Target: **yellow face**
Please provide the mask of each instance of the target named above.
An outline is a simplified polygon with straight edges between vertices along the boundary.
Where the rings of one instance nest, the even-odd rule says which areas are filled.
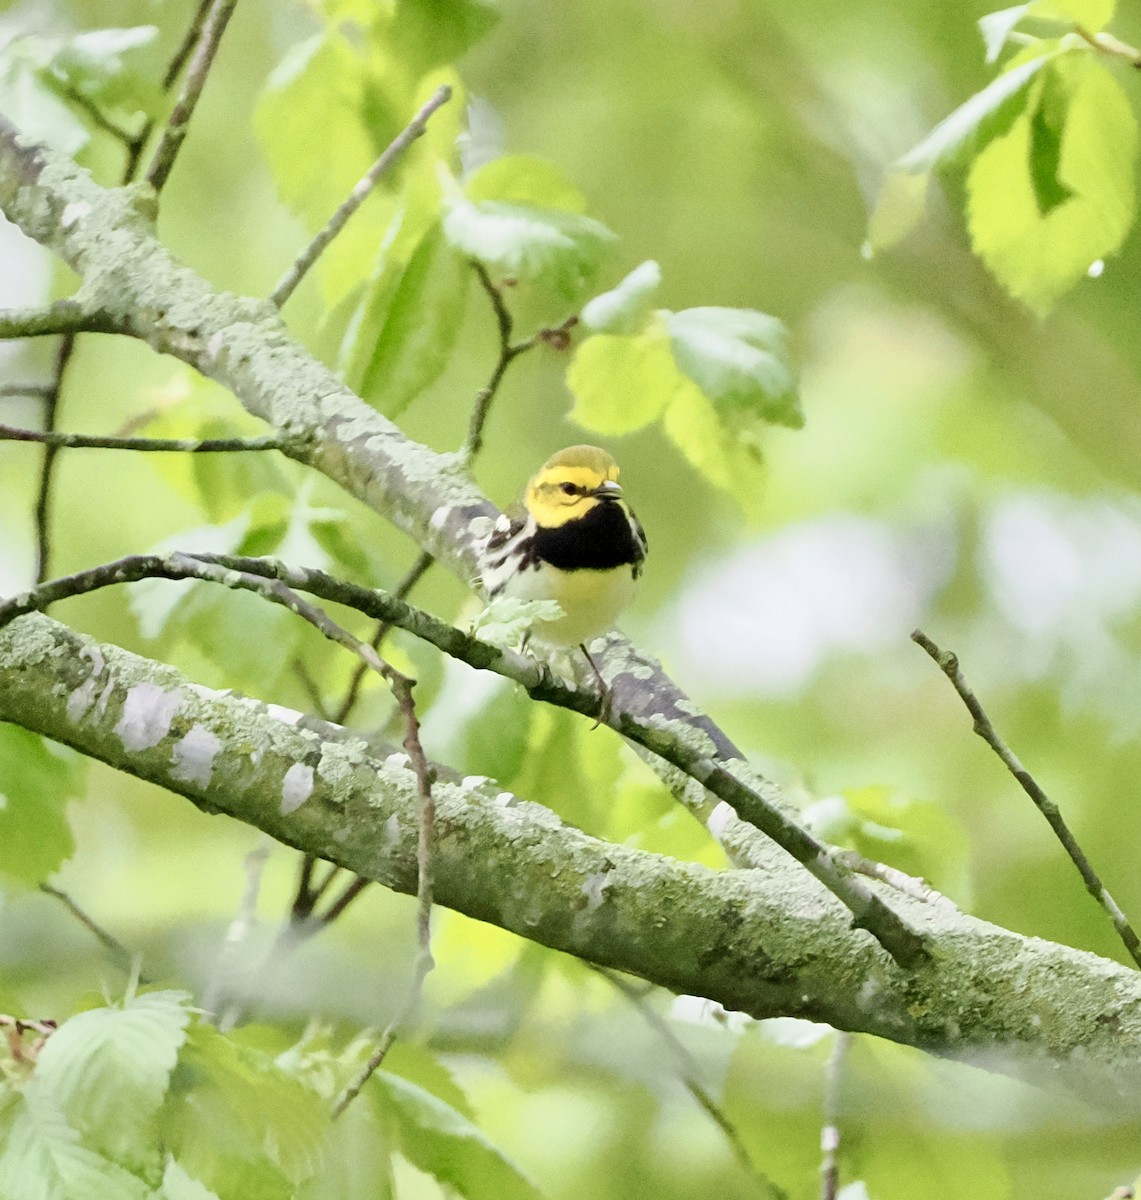
[[[528,484],[524,499],[527,508],[538,524],[546,528],[553,528],[584,516],[599,503],[600,489],[612,496],[622,495],[617,483],[619,468],[611,456],[599,448],[581,444],[563,450],[550,458]]]

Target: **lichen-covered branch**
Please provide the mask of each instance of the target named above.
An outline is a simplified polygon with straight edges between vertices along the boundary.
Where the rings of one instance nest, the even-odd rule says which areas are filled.
[[[945,906],[895,899],[924,931],[934,953],[905,973],[848,923],[846,912],[790,860],[769,869],[716,871],[590,837],[484,779],[461,779],[441,768],[433,788],[436,810],[434,853],[436,902],[546,945],[760,1017],[794,1014],[1035,1079],[1058,1079],[1120,1112],[1141,1096],[1141,973],[1089,954],[997,928]],[[200,688],[174,669],[82,636],[49,618],[33,613],[0,630],[0,720],[10,720],[187,798],[206,812],[224,812],[285,842],[398,891],[417,891],[417,772],[397,746],[378,752],[344,730],[244,698]]]

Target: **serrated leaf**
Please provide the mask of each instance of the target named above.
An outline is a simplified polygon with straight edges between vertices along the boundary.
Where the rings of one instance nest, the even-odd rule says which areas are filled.
[[[76,792],[79,760],[51,752],[40,736],[10,724],[0,723],[0,874],[33,887],[48,878],[74,851],[74,841],[65,813],[66,800]]]
[[[153,1192],[143,1181],[81,1143],[78,1135],[53,1103],[26,1093],[11,1111],[5,1113],[6,1137],[0,1149],[0,1183],[4,1200],[128,1200],[153,1200]]]
[[[1093,33],[1101,31],[1112,19],[1115,7],[1115,0],[1034,0],[1028,6],[1028,15],[1033,17],[1064,22],[1081,26],[1086,32]]]
[[[271,1195],[279,1192],[278,1180],[293,1185],[286,1195],[321,1168],[324,1139],[331,1121],[326,1100],[278,1068],[270,1055],[242,1045],[211,1027],[199,1024],[191,1027],[163,1116],[163,1144],[194,1177],[224,1196],[237,1179],[256,1179]]]
[[[899,243],[919,225],[925,213],[929,176],[925,173],[913,173],[893,168],[886,175],[869,221],[866,252],[874,253],[888,249]]]
[[[978,24],[983,37],[986,50],[986,60],[988,64],[997,61],[1010,35],[1029,9],[1030,3],[1025,3],[986,14],[978,20]]]
[[[165,991],[136,996],[117,1007],[100,1008],[77,1014],[62,1024],[47,1041],[40,1054],[32,1087],[57,1105],[88,1146],[131,1168],[147,1163],[154,1153],[155,1117],[163,1101],[190,1018],[188,993]]]
[[[541,284],[569,301],[577,297],[595,275],[604,254],[614,236],[602,223],[578,214],[493,201],[472,201],[459,197],[452,200],[445,213],[443,227],[446,238],[461,253],[482,262],[497,279]]]
[[[1029,86],[1038,73],[1061,52],[1054,50],[1014,64],[948,116],[921,142],[895,163],[899,170],[915,173],[928,173],[937,168],[962,161],[1008,129],[1024,109]]]
[[[369,1084],[372,1099],[380,1112],[392,1120],[401,1152],[419,1169],[428,1173],[469,1200],[539,1200],[541,1193],[522,1171],[491,1143],[483,1132],[453,1108],[428,1092],[397,1076],[381,1071],[375,1074]]]
[[[439,377],[449,360],[459,332],[471,272],[469,266],[445,240],[438,224],[422,239],[409,260],[393,292],[368,363],[362,374],[358,394],[386,415],[395,419],[420,392]]]
[[[787,353],[787,333],[782,322],[766,314],[751,310],[716,307],[702,307],[669,314],[666,320],[672,353],[677,364],[726,417],[758,417],[765,421],[799,428],[804,422]]]
[[[577,346],[566,374],[567,384],[575,400],[570,416],[573,421],[592,432],[615,436],[628,433],[643,427],[660,416],[679,384],[679,370],[671,352],[669,340],[660,329],[636,336],[598,335],[586,339]]]
[[[661,269],[655,261],[648,260],[632,270],[616,287],[593,298],[581,309],[580,322],[584,327],[596,333],[633,334],[642,328],[651,310],[650,298],[661,284]]]
[[[497,158],[473,172],[465,181],[463,190],[468,199],[474,201],[499,201],[532,207],[580,214],[586,211],[586,198],[569,180],[561,169],[548,160],[526,155],[511,155]]]
[[[1069,93],[1056,176],[1059,184],[1073,194],[1043,214],[1030,168],[1032,134],[1030,118],[1022,116],[1005,136],[994,140],[977,159],[968,177],[968,216],[974,250],[1005,287],[1039,314],[1048,311],[1062,294],[1085,274],[1092,262],[1117,251],[1131,226],[1135,208],[1133,164],[1137,143],[1137,125],[1130,106],[1117,81],[1099,64],[1087,56],[1070,56],[1054,68],[1064,73]]]

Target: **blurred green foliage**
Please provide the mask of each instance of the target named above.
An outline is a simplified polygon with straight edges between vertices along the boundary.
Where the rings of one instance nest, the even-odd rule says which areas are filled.
[[[1141,41],[1141,15],[1101,0],[1042,0],[984,18],[987,5],[579,0],[566,4],[241,0],[166,194],[159,229],[178,253],[222,288],[264,295],[377,154],[441,82],[457,91],[387,185],[370,198],[285,310],[292,330],[417,439],[455,449],[499,351],[495,316],[462,259],[485,260],[524,338],[583,310],[572,347],[542,340],[514,365],[493,408],[477,476],[505,504],[551,450],[595,436],[615,450],[653,551],[629,629],[837,839],[930,879],[985,919],[1120,958],[1112,932],[1032,808],[980,744],[943,678],[906,638],[916,622],[954,650],[1005,736],[1058,802],[1126,911],[1141,914],[1135,781],[1141,774],[1141,460],[1133,164],[1140,85],[1125,60],[1096,53],[1072,28]],[[256,1023],[225,1037],[197,1020],[180,991],[134,994],[87,931],[35,885],[73,851],[54,879],[140,958],[144,976],[201,995],[213,977],[256,834],[95,765],[84,768],[8,728],[0,732],[0,1007],[17,1015],[73,1017],[47,1044],[43,1097],[0,1082],[3,1183],[58,1171],[48,1195],[135,1196],[324,1196],[532,1195],[620,1197],[764,1194],[684,1086],[685,1069],[627,1002],[583,967],[447,912],[435,913],[437,962],[414,1039],[398,1046],[365,1102],[328,1127],[327,1102],[368,1050],[355,1036],[400,1010],[416,947],[412,902],[374,890],[270,973],[259,969],[294,890],[292,852],[273,853],[236,985]],[[861,1039],[841,1078],[842,1174],[872,1196],[1100,1197],[1138,1171],[1137,1123],[961,1065]],[[274,554],[392,587],[416,553],[377,517],[291,463],[263,457],[174,458],[75,452],[61,459],[56,510],[57,572],[162,544]],[[419,678],[428,752],[547,804],[592,833],[719,866],[722,853],[626,749],[561,712],[538,711],[398,636],[389,656]],[[195,7],[187,0],[1,5],[0,110],[113,182],[122,150],[89,120],[85,99],[127,128],[162,107],[154,84]],[[57,615],[98,636],[177,663],[196,679],[301,708],[341,695],[354,666],[312,633],[245,597],[165,584],[62,603]],[[654,996],[759,1169],[795,1198],[817,1195],[823,1077],[833,1035],[791,1022],[751,1023]],[[135,343],[83,338],[63,400],[63,428],[210,437],[254,428],[230,397]],[[37,450],[0,443],[0,592],[29,583]],[[475,610],[463,585],[436,572],[415,593],[426,608],[464,620]],[[4,351],[4,382],[45,379],[53,351],[42,341]],[[388,696],[368,690],[353,719],[364,729],[392,721]],[[14,250],[8,262],[27,262],[29,303],[46,272],[65,295],[71,278]],[[135,1101],[129,1112],[97,1105],[112,1075]],[[34,424],[35,401],[3,398],[5,420]]]

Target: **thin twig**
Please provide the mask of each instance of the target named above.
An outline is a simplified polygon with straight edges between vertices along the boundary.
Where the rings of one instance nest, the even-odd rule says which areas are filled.
[[[956,654],[942,651],[922,630],[917,629],[910,636],[933,660],[950,681],[973,718],[974,730],[991,748],[1011,773],[1045,818],[1079,872],[1087,890],[1107,914],[1126,949],[1136,964],[1141,967],[1141,941],[1117,903],[1105,887],[1062,817],[1059,810],[1001,737],[962,674]]]
[[[212,0],[199,0],[198,7],[190,22],[182,40],[169,61],[161,85],[163,93],[168,93],[173,87],[198,42]],[[127,144],[127,153],[121,181],[125,184],[135,179],[142,153],[154,129],[155,123],[153,118],[148,117],[138,132]]]
[[[1104,31],[1092,33],[1078,23],[1073,31],[1093,48],[1109,56],[1122,58],[1135,68],[1141,68],[1141,50]]]
[[[343,725],[349,717],[359,697],[360,688],[368,668],[361,662],[355,666],[349,685],[339,706],[329,719],[333,723]],[[393,591],[393,595],[400,600],[405,600],[419,581],[434,563],[435,558],[425,550],[418,557],[404,577]],[[374,632],[370,643],[377,651],[393,627],[391,622],[381,621]]]
[[[233,991],[232,979],[237,964],[256,922],[256,910],[263,871],[272,849],[272,840],[263,836],[245,857],[244,864],[246,884],[239,907],[228,927],[210,979],[203,993],[202,1008],[213,1016],[219,1027],[224,1031],[234,1026],[242,1005],[236,999],[230,998],[226,1013],[220,1013],[221,1004],[227,990]]]
[[[88,97],[71,87],[65,87],[61,90],[66,98],[83,110],[95,126],[129,148],[137,135],[115,123]]]
[[[37,443],[59,448],[86,448],[124,450],[146,452],[213,453],[281,450],[284,445],[282,439],[269,436],[254,438],[160,439],[154,438],[87,435],[50,430],[33,430],[0,424],[0,441],[13,441]]]
[[[787,1200],[787,1194],[756,1167],[737,1129],[701,1081],[701,1069],[693,1055],[648,1000],[647,990],[633,983],[617,972],[590,962],[585,962],[586,966],[603,977],[635,1007],[641,1016],[670,1049],[680,1066],[684,1085],[694,1099],[723,1133],[733,1153],[745,1171],[766,1188],[776,1200]]]
[[[417,777],[419,821],[417,856],[418,871],[417,904],[418,953],[409,990],[401,1010],[385,1029],[369,1059],[335,1102],[332,1115],[336,1120],[360,1092],[372,1075],[382,1064],[396,1038],[418,1009],[426,977],[435,964],[431,951],[431,913],[433,901],[433,858],[435,806],[432,790],[436,770],[427,763],[420,740],[420,728],[413,700],[411,680],[392,686],[406,722],[406,735],[403,743]],[[368,881],[359,879],[353,883],[363,889]]]
[[[452,88],[443,84],[396,137],[353,188],[349,195],[332,215],[325,226],[298,257],[276,286],[270,296],[270,301],[278,308],[282,307],[325,249],[407,148],[425,132],[427,123],[433,113],[452,97]]]
[[[169,117],[160,142],[152,158],[146,178],[156,193],[160,192],[168,179],[188,130],[190,122],[206,81],[222,36],[236,6],[237,0],[215,0],[201,27],[196,47],[181,93]]]
[[[128,973],[133,969],[135,958],[125,945],[100,925],[74,901],[72,897],[63,891],[46,883],[40,883],[39,891],[60,901],[77,920],[95,936],[108,952],[116,966]]]
[[[41,464],[34,513],[36,544],[35,580],[38,585],[46,581],[49,571],[52,547],[51,513],[53,494],[54,469],[59,448],[48,443],[45,448]],[[46,433],[55,431],[64,380],[76,343],[76,335],[70,332],[61,339],[54,361],[51,389],[44,402],[43,421]]]
[[[821,1200],[836,1200],[839,1189],[839,1152],[841,1143],[840,1114],[840,1096],[844,1065],[851,1042],[851,1034],[843,1031],[837,1031],[835,1043],[825,1069],[823,1113],[823,1123],[821,1131]]]
[[[52,390],[49,384],[0,384],[0,398],[21,397],[38,400],[45,400],[49,398]]]

